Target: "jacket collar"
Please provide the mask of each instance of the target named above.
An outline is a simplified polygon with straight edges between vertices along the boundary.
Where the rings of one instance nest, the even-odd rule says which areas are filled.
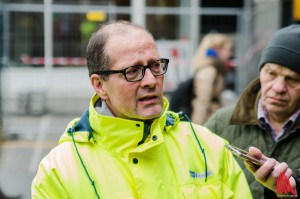
[[[233,112],[230,122],[230,124],[243,124],[258,125],[259,123],[257,117],[257,109],[261,93],[260,89],[261,89],[260,79],[256,77],[256,79],[252,81],[243,93],[238,101],[236,106]]]
[[[126,151],[131,150],[137,147],[143,136],[144,127],[146,124],[142,121],[129,120],[120,118],[102,115],[98,113],[94,106],[99,99],[99,95],[94,95],[91,100],[89,109],[84,113],[80,119],[78,118],[70,122],[65,132],[60,139],[59,143],[72,140],[71,133],[74,137],[76,142],[89,142],[93,143],[98,142],[103,146],[107,147],[108,150],[112,150],[118,152],[118,153]],[[156,143],[161,143],[163,140],[162,132],[168,132],[176,123],[180,121],[179,116],[172,112],[167,111],[169,103],[165,97],[164,100],[164,110],[161,116],[154,120],[151,126],[151,132],[155,133],[156,137],[158,138]],[[143,146],[139,147],[142,148]]]

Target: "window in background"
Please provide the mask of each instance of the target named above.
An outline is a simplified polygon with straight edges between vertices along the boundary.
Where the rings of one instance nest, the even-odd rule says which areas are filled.
[[[168,7],[179,7],[180,5],[180,1],[183,1],[181,0],[171,0],[173,1],[165,0],[158,0],[160,1],[154,0],[147,0],[146,3],[147,6],[155,6],[159,7],[163,6]]]
[[[232,0],[228,1],[220,0],[202,0],[201,2],[201,6],[204,7],[221,7],[225,8],[228,7],[232,8],[233,7],[242,8],[244,4],[244,1],[240,0]]]
[[[161,39],[174,40],[179,39],[179,28],[180,24],[179,21],[180,17],[179,15],[161,14],[148,14],[146,17],[146,26],[150,31],[153,35],[155,39]],[[146,2],[146,6],[153,7],[177,8],[179,9],[180,7],[180,0],[172,0],[174,1],[162,0],[159,1],[155,0],[147,0]]]
[[[201,32],[204,33],[214,32],[229,33],[233,33],[237,32],[237,26],[238,16],[236,15],[221,15],[219,14],[215,15],[211,14],[213,15],[205,15],[201,16]],[[229,0],[231,1],[217,0],[212,1],[210,0],[202,0],[201,3],[200,7],[205,8],[225,8],[223,9],[230,8],[243,8],[244,4],[244,1],[238,0]]]
[[[109,2],[114,2],[111,0],[52,0],[52,3],[55,4],[73,5],[81,5],[79,4],[84,5],[108,5]]]
[[[26,3],[32,3],[39,4],[43,4],[44,1],[42,0],[25,0],[27,1],[21,0],[2,0],[4,4],[5,3],[23,3],[21,4]]]
[[[55,13],[53,19],[53,35],[54,39],[53,46],[54,50],[53,55],[55,57],[80,57],[84,55],[84,51],[80,42],[85,39],[86,35],[91,34],[96,28],[96,24],[92,23],[84,26],[85,19],[85,15],[81,14],[74,14],[66,13],[68,14],[60,13]]]
[[[97,30],[100,25],[108,20],[107,13],[103,11],[95,11],[82,14],[83,13],[66,13],[68,14],[60,13],[55,13],[53,23],[54,33],[53,31],[54,38],[54,42],[53,46],[54,50],[53,54],[54,58],[53,66],[85,66],[85,52],[89,39],[93,33]],[[129,20],[130,16],[125,14],[117,14],[115,19]]]
[[[236,15],[202,15],[200,20],[202,25],[201,30],[202,33],[216,32],[225,33],[233,33],[237,32],[237,24],[238,16]]]
[[[9,59],[11,63],[17,66],[24,65],[29,61],[27,57],[34,56],[39,57],[44,55],[44,30],[43,13],[17,12],[10,12],[10,26],[9,35],[10,39],[9,42]],[[38,62],[38,60],[33,60],[29,62],[34,62],[34,61]]]
[[[178,39],[179,39],[179,18],[181,18],[177,15],[168,15],[157,14],[153,15],[147,15],[146,18],[146,26],[150,31],[153,35],[155,39],[175,40]]]
[[[97,30],[100,24],[106,22],[108,19],[108,13],[99,11],[98,13],[94,13],[94,19],[89,19],[87,16],[88,13],[69,13],[53,12],[53,57],[52,62],[54,67],[66,66],[79,67],[85,66],[85,50],[89,39],[92,33]],[[32,13],[28,12],[10,12],[9,49],[8,57],[10,65],[19,66],[32,66],[36,67],[43,66],[45,62],[44,55],[44,17],[42,12],[36,12]],[[130,20],[130,15],[126,14],[115,14],[114,17],[117,20],[121,19],[124,20]],[[96,19],[99,14],[101,19]]]

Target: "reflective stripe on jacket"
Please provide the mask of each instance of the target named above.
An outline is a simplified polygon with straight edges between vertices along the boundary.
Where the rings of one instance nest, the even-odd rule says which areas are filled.
[[[32,198],[97,198],[96,189],[100,198],[109,199],[115,198],[130,199],[138,198],[149,199],[220,198],[252,198],[249,188],[244,175],[234,158],[224,147],[226,141],[215,135],[202,126],[197,125],[193,126],[206,156],[206,162],[188,122],[181,122],[178,114],[166,111],[168,107],[168,100],[164,101],[164,112],[162,116],[154,120],[151,126],[149,136],[142,145],[137,144],[142,140],[144,128],[144,122],[99,115],[94,108],[94,104],[99,98],[95,95],[91,100],[89,111],[84,114],[81,119],[75,119],[69,124],[58,145],[41,161],[37,174],[32,183]],[[73,134],[78,153],[72,140],[72,132]],[[91,182],[95,185],[94,189]],[[207,180],[205,177],[207,172]]]

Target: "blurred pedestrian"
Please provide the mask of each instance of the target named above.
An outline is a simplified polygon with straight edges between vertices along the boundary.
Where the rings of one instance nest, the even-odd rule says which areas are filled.
[[[263,51],[259,65],[260,72],[259,77],[250,83],[240,98],[236,105],[224,108],[216,112],[204,125],[214,132],[240,148],[248,148],[252,146],[258,147],[267,156],[275,159],[280,162],[286,162],[292,170],[295,179],[300,179],[300,25],[291,25],[275,32],[269,43]],[[244,170],[254,197],[258,199],[263,198],[264,194],[264,189],[247,170],[242,161],[238,160],[241,166]]]
[[[87,47],[87,62],[91,83],[96,93],[91,99],[89,108],[80,119],[73,120],[68,126],[59,143],[41,162],[35,178],[32,183],[32,198],[132,198],[147,198],[152,199],[165,198],[169,199],[198,198],[252,198],[249,188],[243,173],[230,152],[224,147],[227,142],[199,125],[181,121],[182,115],[167,110],[169,104],[167,99],[163,97],[163,87],[164,75],[167,71],[169,60],[160,56],[152,34],[142,26],[123,21],[119,21],[106,24],[93,34]]]
[[[193,58],[193,75],[189,78],[177,86],[171,94],[170,99],[170,107],[169,109],[175,112],[182,112],[188,115],[194,123],[203,124],[211,114],[223,105],[221,98],[221,95],[225,88],[226,66],[229,63],[233,53],[232,51],[233,45],[231,38],[224,34],[214,33],[210,33],[203,38]]]
[[[233,52],[232,53],[233,44],[232,40],[227,35],[216,33],[210,33],[205,36],[199,46],[194,56],[193,62],[194,92],[194,97],[192,101],[192,107],[191,120],[198,124],[203,124],[211,114],[217,110],[222,107],[221,95],[225,87],[226,65],[229,61],[232,56]]]

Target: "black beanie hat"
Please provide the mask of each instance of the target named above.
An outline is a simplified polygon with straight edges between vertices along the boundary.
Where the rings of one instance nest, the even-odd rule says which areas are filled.
[[[281,29],[275,32],[267,46],[263,51],[259,65],[259,70],[261,70],[263,66],[267,63],[272,63],[280,65],[288,68],[300,74],[300,25],[295,24]]]

